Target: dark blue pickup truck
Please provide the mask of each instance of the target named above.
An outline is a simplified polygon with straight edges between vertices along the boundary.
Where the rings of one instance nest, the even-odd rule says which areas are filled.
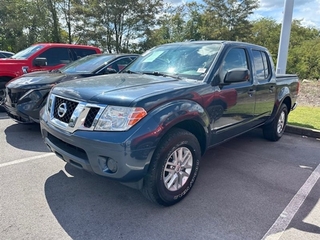
[[[269,53],[264,47],[241,42],[219,41],[194,41],[192,42],[172,43],[156,47],[143,54],[119,74],[100,76],[58,84],[50,92],[46,106],[41,111],[40,116],[41,132],[47,147],[59,157],[74,166],[113,179],[140,190],[150,200],[165,206],[172,205],[183,199],[193,186],[199,171],[201,157],[207,149],[257,127],[262,127],[263,133],[268,140],[277,141],[283,136],[289,112],[295,108],[299,87],[298,77],[294,75],[276,76],[273,63]]]

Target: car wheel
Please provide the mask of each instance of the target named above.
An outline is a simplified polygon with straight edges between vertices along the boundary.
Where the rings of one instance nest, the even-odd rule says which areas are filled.
[[[284,104],[282,104],[276,116],[272,122],[268,124],[263,127],[263,133],[265,138],[271,141],[278,141],[282,136],[285,130],[286,124],[287,124],[288,110],[286,105]]]
[[[148,173],[144,179],[144,184],[142,190],[143,195],[153,202],[166,206],[172,205],[183,199],[190,191],[197,177],[201,155],[201,151],[199,143],[196,137],[191,133],[182,129],[173,129],[164,136],[153,156],[153,158],[150,164]]]
[[[0,112],[1,112],[5,111],[4,107],[2,105],[4,104],[5,94],[5,84],[7,83],[3,82],[0,82]]]

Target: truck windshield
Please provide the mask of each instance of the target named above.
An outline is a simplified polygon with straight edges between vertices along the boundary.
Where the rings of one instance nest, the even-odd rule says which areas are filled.
[[[15,59],[26,59],[28,58],[36,52],[43,48],[45,46],[41,45],[33,45],[17,53],[10,58]]]
[[[203,80],[204,77],[221,47],[221,43],[191,43],[172,44],[164,45],[149,50],[143,54],[132,64],[126,69],[123,71],[150,74],[152,73],[172,75],[198,80]]]
[[[111,55],[103,55],[97,54],[99,55],[89,55],[67,65],[59,69],[61,73],[92,73],[94,72],[106,64],[111,60],[115,58],[115,56]]]

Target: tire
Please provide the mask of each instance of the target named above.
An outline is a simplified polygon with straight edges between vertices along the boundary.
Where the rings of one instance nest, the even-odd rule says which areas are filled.
[[[268,124],[263,127],[263,131],[264,137],[268,140],[273,141],[277,141],[281,138],[284,133],[287,122],[288,114],[288,110],[286,105],[284,104],[282,104],[276,116],[272,122]]]
[[[0,82],[0,112],[5,112],[5,110],[3,106],[2,105],[4,104],[5,90],[5,86],[6,82]]]
[[[5,96],[5,87],[6,83],[10,81],[13,78],[9,77],[0,77],[0,108],[0,112],[5,112],[5,108],[2,106],[1,105],[3,105]]]
[[[196,179],[199,169],[201,155],[201,151],[199,143],[196,137],[186,130],[176,128],[169,131],[160,142],[158,147],[154,154],[150,164],[148,173],[144,179],[144,184],[142,190],[144,196],[151,201],[165,206],[169,206],[175,204],[184,198],[190,191]],[[184,161],[180,161],[183,157]]]

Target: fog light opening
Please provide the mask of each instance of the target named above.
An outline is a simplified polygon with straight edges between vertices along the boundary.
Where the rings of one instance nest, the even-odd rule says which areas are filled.
[[[116,172],[118,167],[117,168],[117,163],[114,159],[110,158],[107,160],[107,166],[109,170],[113,173],[114,173]]]
[[[114,159],[106,157],[99,156],[98,159],[99,164],[102,169],[103,172],[115,173],[116,172],[118,168],[117,163]]]

